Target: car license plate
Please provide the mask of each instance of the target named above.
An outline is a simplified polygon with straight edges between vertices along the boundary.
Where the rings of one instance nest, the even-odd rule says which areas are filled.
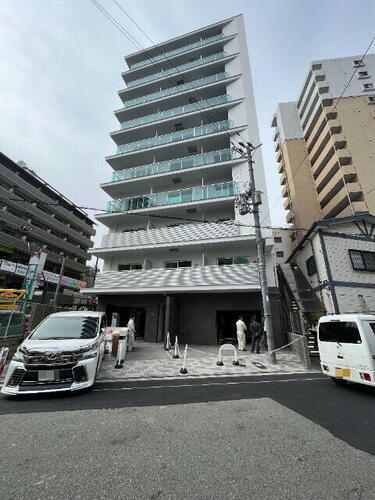
[[[338,377],[343,377],[350,378],[351,376],[351,370],[347,368],[336,368],[335,371],[335,376]]]
[[[55,379],[55,371],[53,370],[44,370],[38,372],[38,381],[43,381],[45,382],[50,381],[54,381]]]

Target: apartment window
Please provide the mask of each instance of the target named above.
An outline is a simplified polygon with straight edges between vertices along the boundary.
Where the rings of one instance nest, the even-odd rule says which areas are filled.
[[[358,74],[358,78],[365,78],[369,77],[369,75],[367,71],[359,71]]]
[[[142,269],[142,264],[136,263],[132,263],[128,264],[121,264],[118,266],[118,270],[120,271],[131,270],[137,270]]]
[[[351,259],[353,270],[359,270],[370,271],[375,272],[375,252],[369,252],[357,250],[349,250],[349,254]]]
[[[242,264],[249,264],[249,258],[247,257],[230,257],[228,258],[218,258],[217,262],[219,266],[225,265]]]
[[[277,243],[282,243],[282,237],[274,237],[274,242]]]
[[[282,251],[276,251],[276,257],[281,258],[285,257],[284,256],[284,252]]]
[[[363,90],[373,90],[374,88],[374,84],[372,83],[366,83],[364,84],[363,85]]]
[[[353,66],[355,67],[359,67],[364,66],[364,62],[361,60],[353,60]]]
[[[192,262],[187,260],[182,260],[180,261],[171,261],[165,262],[165,268],[177,268],[188,267],[192,267]]]
[[[306,261],[306,267],[308,275],[311,276],[317,272],[316,263],[314,256],[310,256]]]

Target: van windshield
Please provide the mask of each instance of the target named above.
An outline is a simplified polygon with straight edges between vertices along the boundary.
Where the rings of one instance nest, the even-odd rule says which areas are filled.
[[[97,334],[98,318],[91,316],[54,316],[50,316],[37,327],[31,336],[32,340],[48,340],[71,339],[90,339],[95,338]]]
[[[320,323],[319,328],[319,340],[322,341],[328,342],[349,343],[353,343],[357,344],[362,342],[361,339],[357,324],[353,322],[331,321],[333,322],[324,322]]]

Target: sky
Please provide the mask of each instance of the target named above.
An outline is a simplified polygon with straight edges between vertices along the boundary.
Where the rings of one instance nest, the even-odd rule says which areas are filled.
[[[89,0],[0,0],[0,150],[15,161],[22,160],[39,175],[79,206],[103,209],[109,197],[98,187],[100,183],[110,180],[111,170],[103,158],[115,152],[115,146],[108,133],[119,128],[113,112],[121,102],[116,92],[124,87],[120,73],[126,69],[123,56],[138,49],[95,8]],[[363,54],[375,32],[375,0],[190,0],[186,2],[173,0],[117,0],[154,42],[158,43],[240,13],[244,14],[264,163],[273,225],[285,225],[281,194],[272,139],[273,131],[270,124],[278,102],[297,100],[311,60]],[[151,44],[115,4],[113,0],[99,0],[144,48]],[[97,246],[107,229],[98,225],[95,240]],[[95,211],[88,211],[93,218]]]

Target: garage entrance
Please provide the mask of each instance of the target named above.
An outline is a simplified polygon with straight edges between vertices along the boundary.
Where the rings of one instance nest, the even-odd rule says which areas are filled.
[[[111,324],[112,313],[119,313],[119,326],[124,327],[126,326],[128,322],[131,315],[134,314],[135,318],[136,338],[144,338],[145,330],[146,308],[135,307],[135,308],[108,305],[106,311],[109,324]]]
[[[237,343],[236,326],[236,322],[241,314],[248,329],[246,336],[247,343],[250,341],[250,337],[249,327],[251,319],[254,314],[256,315],[258,321],[262,320],[261,319],[261,311],[259,310],[247,311],[238,310],[230,311],[217,311],[217,343],[220,345],[224,343]]]

